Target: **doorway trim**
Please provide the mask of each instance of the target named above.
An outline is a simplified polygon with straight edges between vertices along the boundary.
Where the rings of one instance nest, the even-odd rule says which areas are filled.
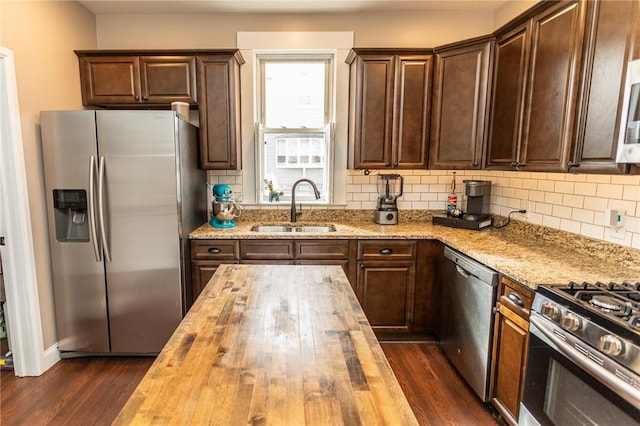
[[[5,245],[0,246],[5,286],[6,302],[6,323],[8,330],[13,358],[15,376],[39,376],[48,368],[45,358],[36,273],[30,210],[27,185],[15,69],[13,51],[0,46],[0,235],[5,238]]]

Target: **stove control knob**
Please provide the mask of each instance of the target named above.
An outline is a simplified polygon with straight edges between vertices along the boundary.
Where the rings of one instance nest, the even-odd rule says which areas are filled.
[[[608,355],[617,356],[623,353],[625,348],[623,340],[613,335],[605,335],[600,337],[598,344],[598,348]]]
[[[548,303],[543,303],[541,306],[541,314],[555,321],[559,320],[561,316],[561,312],[559,308],[555,303],[551,303],[547,302]]]
[[[567,330],[575,332],[582,328],[582,320],[579,316],[574,313],[570,312],[563,314],[560,322],[561,327]]]

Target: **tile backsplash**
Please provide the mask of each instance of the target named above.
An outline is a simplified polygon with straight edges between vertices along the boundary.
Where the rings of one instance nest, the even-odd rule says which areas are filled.
[[[490,205],[491,213],[507,216],[512,210],[527,209],[527,214],[514,214],[512,218],[634,248],[640,249],[640,176],[614,175],[597,175],[500,171],[456,171],[458,201],[464,206],[463,179],[488,180],[492,182]],[[453,170],[403,170],[392,172],[404,175],[404,194],[398,201],[399,210],[444,210],[450,187]],[[372,210],[376,207],[378,174],[388,171],[374,171],[368,176],[360,170],[349,170],[347,176],[346,205],[331,206],[332,209],[341,208],[352,210]],[[240,171],[209,171],[209,184],[225,183],[231,186],[236,196],[242,197],[242,175]],[[615,231],[604,225],[606,209],[623,210],[626,214],[623,230]],[[261,208],[256,205],[248,208]]]

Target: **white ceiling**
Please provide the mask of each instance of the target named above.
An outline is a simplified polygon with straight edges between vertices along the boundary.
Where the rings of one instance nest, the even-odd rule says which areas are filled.
[[[79,0],[82,4],[95,14],[189,14],[212,13],[317,13],[380,11],[415,11],[438,10],[496,10],[509,0],[395,0],[223,0],[137,0],[133,1],[117,0]]]

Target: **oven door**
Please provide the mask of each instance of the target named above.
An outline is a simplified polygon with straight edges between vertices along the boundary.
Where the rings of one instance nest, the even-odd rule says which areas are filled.
[[[640,411],[637,407],[640,390],[626,383],[605,371],[594,361],[574,348],[574,344],[565,340],[560,336],[566,336],[564,332],[554,333],[555,325],[533,311],[531,315],[530,335],[523,400],[520,411],[519,425],[552,425],[556,426],[587,425],[632,425],[640,423]]]

